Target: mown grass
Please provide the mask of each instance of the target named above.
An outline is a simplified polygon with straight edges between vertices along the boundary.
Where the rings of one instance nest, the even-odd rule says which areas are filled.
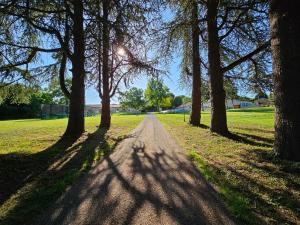
[[[112,118],[112,127],[108,130],[99,129],[96,127],[99,123],[99,117],[90,117],[86,118],[86,132],[82,137],[77,140],[59,140],[66,127],[67,119],[45,120],[20,120],[0,121],[0,220],[0,224],[5,225],[30,224],[65,191],[67,187],[77,180],[80,175],[86,171],[105,155],[110,153],[115,147],[117,143],[126,137],[128,133],[140,123],[145,115],[114,115]]]
[[[275,158],[272,151],[274,136],[274,110],[271,108],[256,108],[258,109],[234,110],[227,111],[229,129],[233,135],[229,138],[223,137],[210,132],[209,128],[210,116],[210,112],[203,112],[201,121],[203,125],[202,127],[192,127],[183,121],[183,114],[157,114],[158,117],[182,147],[186,149],[188,153],[202,174],[216,189],[226,202],[230,210],[242,224],[300,224],[300,164],[289,162]],[[188,115],[185,120],[188,121]]]

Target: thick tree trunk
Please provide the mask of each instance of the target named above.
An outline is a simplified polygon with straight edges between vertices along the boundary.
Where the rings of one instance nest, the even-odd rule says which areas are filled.
[[[102,2],[103,16],[104,23],[103,24],[103,33],[102,37],[103,45],[102,59],[103,63],[102,70],[102,103],[101,118],[100,127],[105,128],[109,128],[111,123],[110,106],[110,100],[109,79],[109,69],[108,65],[109,49],[109,37],[108,16],[108,0],[103,0]]]
[[[275,136],[274,151],[279,157],[290,160],[300,161],[300,94],[299,90],[300,86],[300,15],[299,11],[300,5],[300,1],[290,0],[283,1],[281,0],[272,0],[270,6],[271,43],[273,63],[274,85],[275,109]]]
[[[66,86],[65,79],[65,72],[67,60],[67,57],[65,53],[64,52],[61,60],[61,62],[59,72],[59,81],[60,87],[63,93],[68,100],[70,99],[70,93]]]
[[[209,69],[208,69],[210,81],[211,115],[211,131],[223,135],[228,135],[227,120],[226,116],[225,95],[223,74],[221,69],[220,52],[220,46],[218,34],[217,21],[217,13],[219,0],[208,0],[207,5],[207,14],[208,20],[207,24],[208,38],[208,55]]]
[[[201,113],[201,78],[199,48],[199,35],[200,35],[198,23],[198,6],[196,1],[193,1],[192,6],[192,22],[193,20],[192,29],[192,56],[193,58],[192,63],[193,61],[192,70],[192,80],[193,84],[192,89],[192,109],[189,123],[194,126],[198,126],[200,125]]]
[[[65,136],[78,137],[84,132],[84,117],[85,95],[85,88],[84,84],[85,74],[84,64],[85,60],[84,51],[85,47],[84,40],[83,15],[83,2],[80,0],[73,0],[74,9],[73,22],[74,22],[72,31],[74,39],[74,53],[72,59],[72,83],[70,99],[69,110],[69,118],[66,133],[65,131]]]

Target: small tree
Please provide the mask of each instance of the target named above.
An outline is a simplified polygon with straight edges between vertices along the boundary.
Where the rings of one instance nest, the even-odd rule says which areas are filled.
[[[168,109],[172,108],[174,100],[174,95],[172,93],[168,93],[167,97],[165,97],[161,105],[162,108]]]
[[[182,96],[176,96],[173,101],[173,106],[176,107],[177,107],[183,104],[183,100],[185,96],[181,95]]]
[[[225,79],[224,84],[224,88],[226,95],[226,99],[230,99],[232,103],[233,108],[234,106],[234,102],[233,100],[238,98],[238,92],[237,88],[232,80],[228,79]]]
[[[163,81],[161,79],[157,79],[151,78],[153,79],[150,79],[147,85],[147,87],[145,91],[145,97],[146,99],[151,105],[156,107],[157,111],[159,111],[161,106],[165,99],[166,98],[169,96],[169,91],[168,87],[164,85]]]
[[[60,85],[60,82],[58,78],[56,76],[50,83],[48,89],[47,87],[46,92],[50,94],[52,96],[54,103],[59,104],[63,104],[67,105],[69,102],[68,96],[67,98],[65,94],[64,94]],[[64,82],[65,87],[67,90],[71,90],[71,85],[72,81],[70,78],[66,78]]]
[[[120,93],[119,97],[119,101],[122,108],[126,109],[130,109],[141,110],[145,107],[145,101],[143,95],[143,89],[139,89],[135,87],[134,87],[129,90],[121,93]]]

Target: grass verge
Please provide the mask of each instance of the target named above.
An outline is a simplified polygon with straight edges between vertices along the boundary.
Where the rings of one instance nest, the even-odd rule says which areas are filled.
[[[87,131],[79,140],[58,140],[65,130],[67,119],[47,120],[26,120],[0,121],[0,205],[0,225],[30,224],[65,191],[67,187],[73,183],[86,171],[105,155],[110,153],[115,147],[117,143],[124,139],[128,133],[138,125],[144,117],[143,115],[114,115],[112,118],[112,127],[108,130],[98,129],[99,117],[92,117],[86,118],[86,127]]]
[[[157,114],[157,116],[178,142],[188,153],[202,174],[215,188],[223,198],[227,204],[230,210],[242,224],[299,224],[300,218],[300,164],[277,159],[273,157],[272,149],[274,132],[273,128],[274,114],[272,108],[259,108],[261,109],[241,110],[231,110],[227,112],[229,128],[232,134],[232,138],[226,138],[210,132],[209,127],[210,116],[209,112],[203,112],[201,121],[204,126],[200,127],[193,127],[184,122],[182,114]]]

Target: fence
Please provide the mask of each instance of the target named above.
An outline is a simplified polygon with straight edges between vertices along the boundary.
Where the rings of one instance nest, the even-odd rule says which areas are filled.
[[[49,104],[42,104],[41,107],[41,117],[42,119],[57,118],[63,118],[68,116],[69,111],[69,107],[65,105]]]
[[[61,118],[68,117],[69,111],[69,106],[65,105],[49,104],[42,104],[41,107],[41,118],[44,119]],[[94,116],[100,113],[100,107],[98,106],[85,106],[85,116]]]

